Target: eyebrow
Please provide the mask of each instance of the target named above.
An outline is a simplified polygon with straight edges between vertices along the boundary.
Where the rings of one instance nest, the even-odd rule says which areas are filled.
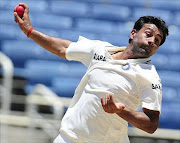
[[[154,33],[156,32],[153,30],[153,29],[148,27],[147,29]],[[163,39],[163,38],[161,34],[157,34],[161,39],[162,41]]]

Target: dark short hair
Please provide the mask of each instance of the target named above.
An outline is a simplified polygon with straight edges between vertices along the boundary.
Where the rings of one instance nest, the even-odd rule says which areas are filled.
[[[133,29],[137,30],[138,32],[144,25],[145,24],[152,24],[156,25],[159,30],[161,30],[161,31],[163,34],[163,38],[160,44],[161,45],[165,42],[166,38],[166,36],[170,35],[169,34],[168,26],[166,25],[165,21],[160,18],[161,17],[149,16],[143,16],[139,18],[135,23]],[[129,39],[129,44],[131,41],[131,39]]]

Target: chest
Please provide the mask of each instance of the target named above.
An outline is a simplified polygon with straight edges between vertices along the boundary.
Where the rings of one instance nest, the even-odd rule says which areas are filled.
[[[136,74],[129,65],[113,64],[105,62],[98,62],[100,63],[95,63],[89,71],[87,75],[88,77],[88,86],[92,89],[101,89],[112,92],[112,93],[117,94],[128,94],[132,92],[136,92],[137,91],[136,82]]]

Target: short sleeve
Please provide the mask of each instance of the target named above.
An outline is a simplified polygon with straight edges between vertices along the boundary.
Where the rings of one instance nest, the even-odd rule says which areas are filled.
[[[147,108],[145,109],[153,110],[161,112],[161,108],[162,94],[162,86],[160,82],[157,82],[153,83],[149,83],[143,86],[142,87],[140,91],[140,101],[142,105],[142,108]]]
[[[94,54],[94,49],[96,48],[95,43],[93,40],[90,40],[86,38],[80,36],[78,41],[76,42],[71,43],[69,47],[67,48],[66,53],[66,59],[72,61],[70,60],[82,62],[85,66],[88,66],[92,58],[93,52]]]

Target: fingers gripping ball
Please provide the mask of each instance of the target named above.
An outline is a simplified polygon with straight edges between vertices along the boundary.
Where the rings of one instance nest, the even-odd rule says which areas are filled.
[[[16,11],[20,18],[21,17],[22,19],[24,12],[24,7],[22,6],[17,6],[16,9]]]

